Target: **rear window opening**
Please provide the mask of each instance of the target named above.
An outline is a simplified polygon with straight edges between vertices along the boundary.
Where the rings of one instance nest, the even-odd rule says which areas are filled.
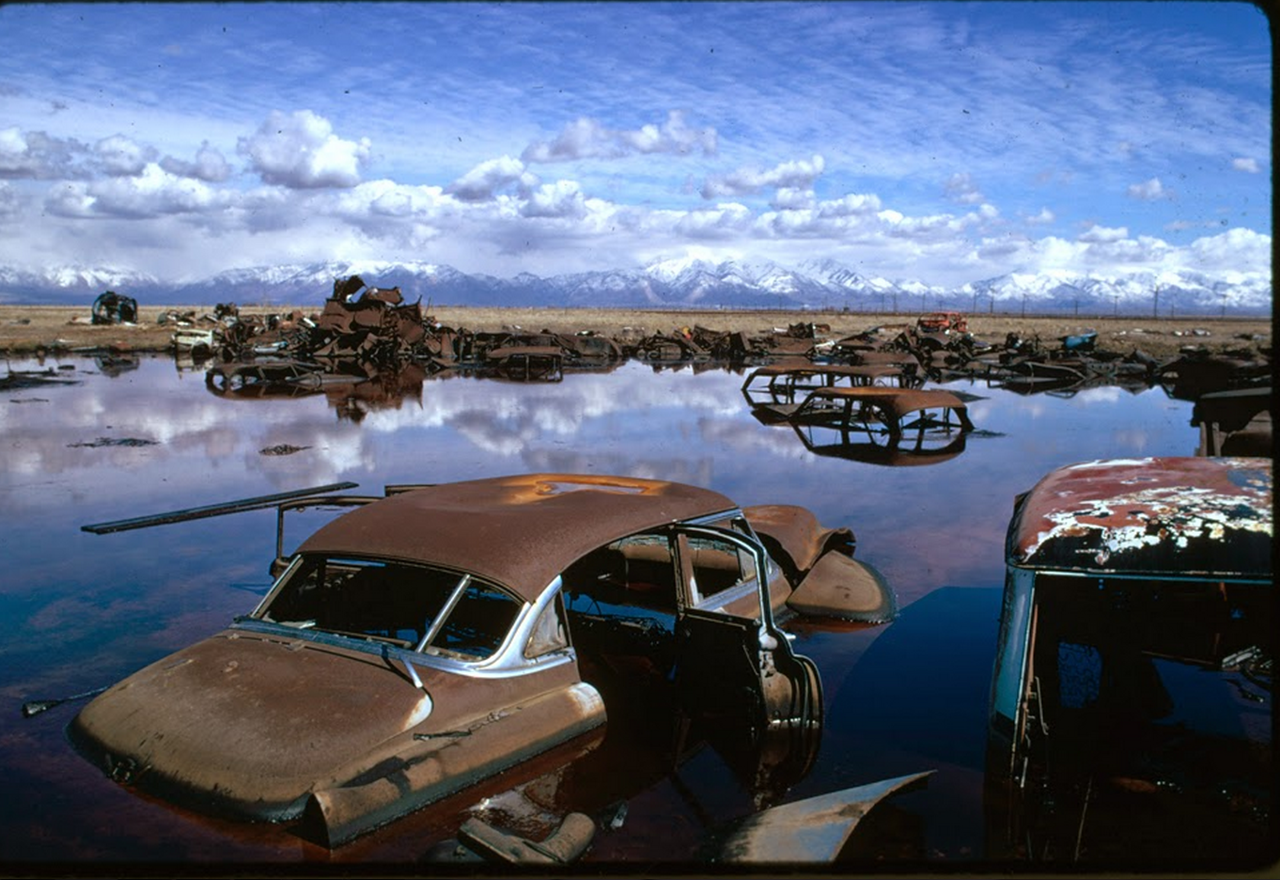
[[[472,661],[490,658],[501,646],[523,605],[505,591],[467,575],[449,571],[377,560],[307,556],[287,576],[257,615],[259,619],[284,625],[382,641],[425,653]]]

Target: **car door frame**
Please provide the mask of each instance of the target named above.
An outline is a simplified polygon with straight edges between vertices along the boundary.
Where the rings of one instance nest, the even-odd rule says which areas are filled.
[[[743,530],[728,528],[704,520],[675,524],[670,535],[677,566],[677,686],[712,713],[748,710],[754,740],[773,729],[791,728],[806,736],[820,733],[823,715],[823,701],[820,677],[812,660],[791,650],[790,637],[774,624],[768,591],[769,556],[740,511],[729,517],[715,516],[714,523],[729,520]],[[748,554],[756,568],[755,586],[758,616],[749,617],[706,607],[706,600],[695,604],[689,537],[702,537],[724,542]],[[739,696],[744,688],[758,696],[753,705],[743,707],[744,697]],[[709,659],[716,652],[731,652],[737,657]]]

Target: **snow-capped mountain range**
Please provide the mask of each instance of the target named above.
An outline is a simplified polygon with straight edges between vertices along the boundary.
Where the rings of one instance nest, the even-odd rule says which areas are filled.
[[[234,269],[197,282],[170,283],[142,273],[105,267],[61,267],[41,272],[26,272],[0,265],[0,304],[86,304],[107,289],[133,297],[142,305],[212,305],[216,303],[320,305],[332,292],[335,279],[358,274],[369,286],[399,287],[408,301],[420,299],[425,306],[505,306],[736,309],[820,309],[911,312],[950,309],[972,312],[1013,312],[1094,315],[1264,315],[1272,313],[1272,278],[1239,273],[1226,277],[1177,269],[1110,276],[1064,272],[1012,273],[952,288],[931,286],[917,281],[866,276],[835,261],[817,258],[789,268],[770,261],[723,261],[672,259],[635,270],[614,269],[543,277],[525,273],[509,278],[464,273],[445,265],[423,262],[333,262]]]

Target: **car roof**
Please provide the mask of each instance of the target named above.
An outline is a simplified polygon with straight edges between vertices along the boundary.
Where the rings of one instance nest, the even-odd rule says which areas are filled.
[[[680,483],[618,476],[538,473],[456,482],[409,490],[380,499],[337,518],[319,529],[300,546],[298,552],[385,558],[436,565],[472,573],[504,585],[527,601],[533,601],[556,575],[587,552],[629,535],[667,524],[735,509],[736,505],[721,493]]]
[[[1266,458],[1172,457],[1089,461],[1060,468],[1047,475],[1019,500],[1007,534],[1006,557],[1010,565],[1040,569],[1168,575],[1229,575],[1270,578],[1272,570],[1272,462]]]
[[[951,392],[939,389],[905,389],[874,386],[857,388],[837,387],[827,387],[816,389],[811,393],[810,398],[848,398],[859,401],[877,403],[898,418],[908,413],[927,408],[944,407],[959,411],[967,411],[967,406],[963,400]]]

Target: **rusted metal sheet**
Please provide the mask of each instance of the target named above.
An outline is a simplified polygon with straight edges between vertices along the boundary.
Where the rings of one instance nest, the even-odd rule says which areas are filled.
[[[827,553],[814,564],[787,599],[786,605],[795,612],[806,615],[835,617],[865,623],[883,623],[893,620],[898,613],[895,594],[880,572],[865,562],[837,553]]]
[[[1039,482],[1018,504],[1006,549],[1008,564],[1023,567],[1097,571],[1207,573],[1270,576],[1273,543],[1271,459],[1263,458],[1150,458],[1085,462],[1060,469]]]
[[[454,483],[403,493],[383,503],[363,508],[324,526],[302,545],[301,552],[369,554],[393,559],[420,560],[480,574],[508,586],[527,599],[537,595],[567,564],[597,547],[647,528],[733,509],[735,505],[725,496],[706,489],[662,481],[577,475],[531,474]],[[433,536],[428,548],[421,539],[424,533]]]
[[[775,559],[794,574],[801,576],[810,569],[820,556],[833,548],[851,555],[855,542],[854,534],[847,528],[825,528],[820,525],[815,515],[806,508],[789,505],[759,505],[744,508],[744,513],[752,527],[766,543]]]
[[[731,863],[757,863],[781,865],[811,863],[829,863],[835,860],[862,819],[884,798],[926,779],[933,771],[925,771],[855,787],[775,807],[746,818],[724,842],[720,860]]]
[[[537,842],[502,831],[475,817],[469,819],[459,828],[459,842],[486,861],[513,864],[562,865],[575,862],[589,847],[595,832],[595,822],[583,813],[569,813],[552,834],[542,841]]]

